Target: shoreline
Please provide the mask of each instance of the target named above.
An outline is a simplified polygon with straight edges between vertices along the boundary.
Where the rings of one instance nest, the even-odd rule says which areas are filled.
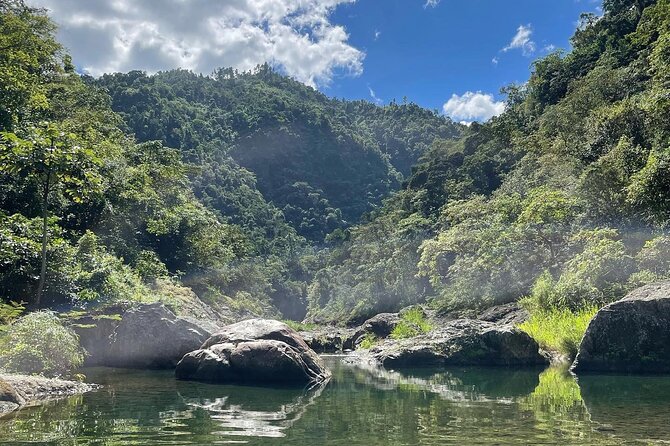
[[[17,374],[4,373],[0,373],[0,419],[17,410],[49,401],[89,392],[100,387],[99,385],[54,378],[48,378],[40,376],[33,376]]]

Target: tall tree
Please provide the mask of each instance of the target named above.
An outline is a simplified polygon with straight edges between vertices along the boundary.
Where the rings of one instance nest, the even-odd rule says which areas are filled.
[[[99,169],[101,161],[92,150],[81,146],[76,135],[68,132],[53,123],[48,123],[32,128],[26,137],[22,138],[11,132],[0,132],[0,169],[36,184],[40,193],[42,213],[42,241],[40,277],[34,304],[36,308],[40,308],[47,271],[48,220],[50,212],[50,196],[55,192],[61,192],[64,197],[78,203],[100,188],[102,179]]]

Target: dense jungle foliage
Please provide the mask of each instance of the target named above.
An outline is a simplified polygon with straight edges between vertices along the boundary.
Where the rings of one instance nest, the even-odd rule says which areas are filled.
[[[496,304],[518,300],[535,312],[551,313],[565,309],[578,313],[617,299],[636,286],[670,277],[670,236],[667,229],[670,206],[670,1],[606,0],[602,17],[584,14],[572,39],[571,52],[557,51],[533,63],[532,75],[526,85],[511,85],[504,90],[508,99],[505,113],[482,125],[474,123],[458,141],[436,141],[415,166],[402,191],[390,198],[368,223],[350,228],[347,241],[333,250],[325,267],[317,273],[309,291],[310,317],[317,319],[357,318],[427,300],[444,311],[472,311]]]
[[[253,314],[317,321],[355,322],[377,313],[426,302],[444,311],[472,312],[491,305],[519,300],[536,314],[581,313],[616,299],[635,286],[670,277],[670,19],[670,0],[605,0],[603,16],[583,15],[569,52],[557,51],[535,62],[527,84],[506,86],[507,111],[483,125],[459,126],[439,114],[405,102],[379,106],[367,102],[332,99],[265,66],[244,73],[222,68],[208,77],[178,70],[149,75],[142,72],[109,74],[96,79],[77,74],[69,56],[54,38],[55,26],[44,13],[15,0],[0,5],[0,299],[41,307],[83,306],[125,300],[146,301],[161,300],[177,308],[202,299],[226,316]]]
[[[380,107],[367,103],[335,100],[271,70],[266,64],[246,74],[223,68],[207,77],[180,70],[149,76],[141,72],[107,75],[97,80],[77,74],[68,53],[54,40],[55,26],[43,11],[27,7],[19,0],[0,5],[1,130],[0,179],[0,295],[4,301],[25,302],[34,307],[95,304],[121,300],[162,300],[174,306],[198,298],[226,312],[277,315],[301,319],[305,314],[308,283],[323,261],[322,246],[337,242],[346,228],[399,187],[405,173],[435,139],[457,137],[462,128],[436,113],[405,103]]]

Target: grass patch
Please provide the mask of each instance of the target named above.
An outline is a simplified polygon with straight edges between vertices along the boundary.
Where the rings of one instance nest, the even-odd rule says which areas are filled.
[[[370,349],[377,343],[378,339],[372,334],[367,332],[357,347],[359,349],[368,350]]]
[[[597,311],[598,307],[589,307],[576,312],[566,309],[536,310],[531,312],[531,317],[525,322],[519,325],[519,328],[535,339],[542,348],[553,351],[557,351],[567,355],[572,358],[576,355],[579,345],[591,319]]]
[[[430,322],[426,320],[424,312],[420,308],[416,307],[408,310],[401,314],[401,321],[393,330],[390,336],[393,339],[402,339],[411,338],[428,332],[432,330],[433,326]]]
[[[312,331],[318,328],[318,325],[313,323],[303,323],[298,321],[288,320],[282,320],[282,322],[289,326],[291,328],[296,331]]]

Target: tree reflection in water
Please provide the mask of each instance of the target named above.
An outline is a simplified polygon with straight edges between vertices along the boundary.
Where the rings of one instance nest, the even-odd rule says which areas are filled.
[[[375,446],[416,445],[425,446],[491,444],[617,445],[635,443],[654,444],[670,437],[669,419],[670,381],[667,377],[630,377],[584,376],[577,381],[566,369],[526,370],[495,368],[461,368],[390,371],[375,367],[346,364],[339,358],[326,358],[334,376],[327,385],[314,389],[247,387],[176,381],[171,372],[103,369],[87,371],[89,379],[105,386],[102,390],[17,412],[0,421],[0,444],[101,445],[196,444],[244,443],[250,445],[318,445]]]

